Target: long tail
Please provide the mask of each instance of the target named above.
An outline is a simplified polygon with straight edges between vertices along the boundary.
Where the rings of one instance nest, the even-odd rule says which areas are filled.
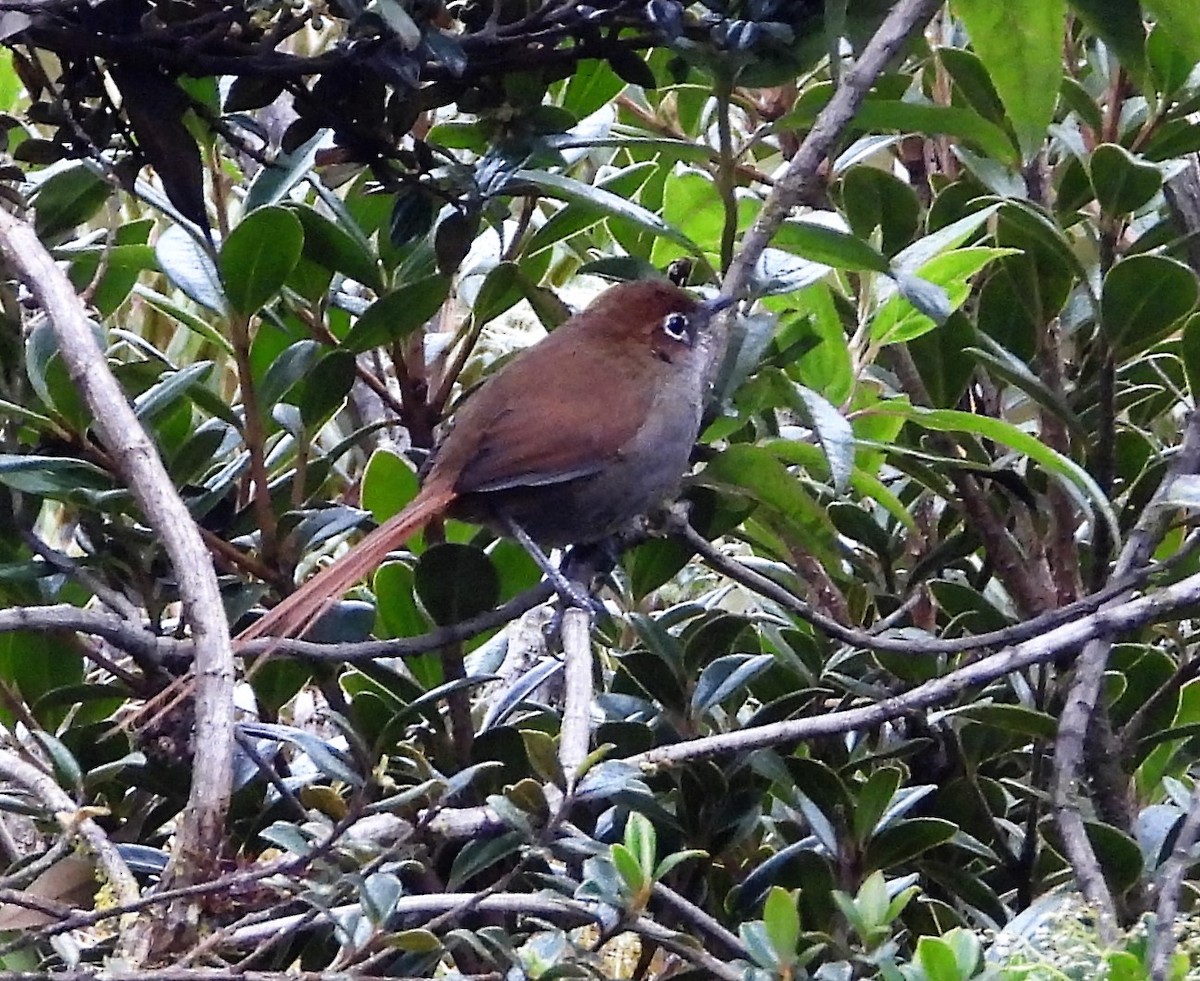
[[[346,555],[311,579],[239,635],[238,640],[248,640],[263,636],[300,637],[352,586],[360,581],[382,563],[388,553],[396,549],[420,529],[443,513],[456,496],[453,488],[427,484],[412,502],[357,544]]]

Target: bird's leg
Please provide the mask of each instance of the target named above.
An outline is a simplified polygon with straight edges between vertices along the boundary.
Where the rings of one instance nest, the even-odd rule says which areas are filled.
[[[595,598],[591,596],[581,584],[567,578],[532,539],[520,524],[511,518],[505,517],[504,522],[510,535],[521,544],[547,577],[565,603],[586,610],[590,613],[603,612],[603,608]]]

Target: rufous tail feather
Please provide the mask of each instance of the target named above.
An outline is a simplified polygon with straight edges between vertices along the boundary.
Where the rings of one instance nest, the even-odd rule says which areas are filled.
[[[452,488],[427,485],[410,504],[358,543],[344,556],[311,579],[239,635],[237,639],[243,641],[265,636],[284,638],[301,636],[351,587],[368,576],[387,556],[428,523],[443,514],[457,495]]]

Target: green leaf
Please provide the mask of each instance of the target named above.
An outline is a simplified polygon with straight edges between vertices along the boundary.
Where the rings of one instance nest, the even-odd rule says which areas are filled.
[[[798,893],[788,891],[775,885],[770,891],[764,904],[763,921],[767,935],[781,965],[789,965],[795,962],[800,937],[801,925],[797,904]]]
[[[772,388],[779,398],[779,402],[790,406],[813,431],[817,436],[836,490],[843,491],[849,483],[854,469],[855,439],[852,427],[844,415],[821,395],[805,386],[792,383],[783,376],[763,373],[763,377],[773,380]]]
[[[918,940],[916,952],[916,960],[928,981],[966,981],[971,975],[960,972],[955,955],[951,948],[939,938],[925,935]]]
[[[1089,820],[1086,824],[1086,832],[1104,871],[1106,880],[1119,892],[1124,892],[1141,879],[1145,866],[1141,851],[1134,839],[1113,826]]]
[[[292,343],[271,360],[266,372],[259,384],[260,409],[266,414],[281,400],[306,379],[311,377],[312,370],[326,349],[318,341],[307,339]]]
[[[893,274],[900,273],[916,274],[937,255],[958,248],[974,236],[987,221],[1002,207],[1002,203],[992,203],[960,218],[919,239],[910,246],[901,251],[893,260]]]
[[[417,636],[428,629],[429,621],[418,606],[413,589],[413,571],[405,562],[393,561],[382,564],[372,579],[372,587],[375,594],[377,625],[386,637],[406,637]]]
[[[80,683],[85,675],[82,656],[70,647],[46,634],[27,631],[16,631],[0,635],[0,681],[12,687],[27,706],[32,706],[50,691]],[[17,720],[7,703],[0,702],[0,723],[12,728]],[[42,716],[43,724],[55,724],[51,717]],[[68,711],[64,708],[52,715],[63,716]]]
[[[561,106],[581,120],[605,106],[625,88],[625,83],[603,59],[588,59],[579,62],[574,71],[569,77],[562,95]]]
[[[520,732],[530,764],[539,778],[561,788],[567,786],[559,758],[555,741],[549,734],[539,730],[523,729]]]
[[[670,854],[663,858],[656,866],[652,876],[655,881],[660,881],[676,867],[686,861],[693,859],[704,859],[709,857],[709,853],[699,849],[687,849]]]
[[[159,266],[172,282],[189,298],[213,312],[223,315],[228,314],[229,306],[217,267],[203,244],[187,232],[183,226],[178,224],[167,227],[156,241],[155,250]]]
[[[889,903],[885,878],[880,871],[875,871],[863,881],[854,900],[854,904],[864,924],[873,932],[875,928],[887,925],[887,915]]]
[[[611,848],[610,855],[612,862],[630,894],[637,896],[645,890],[649,882],[648,873],[644,871],[629,848],[622,844],[613,844]]]
[[[114,191],[88,164],[74,163],[50,175],[39,184],[33,196],[35,211],[34,226],[39,238],[46,240],[58,237],[92,218]]]
[[[420,484],[417,473],[407,461],[389,450],[380,449],[373,452],[366,466],[362,481],[361,505],[371,511],[377,522],[382,523],[401,511],[418,493]]]
[[[1156,166],[1139,160],[1123,147],[1106,142],[1096,147],[1088,161],[1089,175],[1098,202],[1105,213],[1113,217],[1125,215],[1136,211],[1151,200],[1162,187],[1162,174]]]
[[[1100,324],[1111,344],[1122,356],[1147,349],[1171,331],[1179,321],[1195,307],[1198,295],[1196,274],[1183,263],[1158,255],[1141,254],[1129,256],[1116,263],[1106,274],[1102,288]]]
[[[593,206],[607,215],[629,221],[641,229],[676,242],[693,254],[700,254],[700,248],[682,232],[642,206],[605,190],[562,175],[540,170],[520,170],[514,175],[514,179],[531,183],[549,195],[570,202],[582,202]]]
[[[313,374],[304,385],[299,402],[301,417],[306,427],[315,427],[324,422],[341,407],[358,376],[356,360],[352,353],[343,349],[335,349],[327,352],[318,360]]]
[[[1066,9],[1065,0],[1007,0],[1003,4],[991,0],[955,0],[953,8],[966,25],[975,50],[985,65],[1015,130],[1024,158],[1030,160],[1042,144],[1053,115],[1063,73],[1061,59]]]
[[[893,823],[873,837],[868,846],[864,860],[864,868],[871,870],[886,870],[905,863],[929,850],[950,840],[959,829],[953,822],[937,818],[914,818]]]
[[[272,163],[260,169],[251,183],[243,206],[248,214],[262,207],[277,205],[287,196],[288,192],[311,173],[320,144],[328,137],[330,130],[320,129],[292,152],[279,154]]]
[[[1158,25],[1167,31],[1175,44],[1182,50],[1189,61],[1194,65],[1200,62],[1200,19],[1197,19],[1195,5],[1189,0],[1143,0],[1143,6],[1154,16]]]
[[[221,277],[229,301],[235,310],[245,316],[252,316],[277,295],[300,258],[304,242],[304,230],[300,220],[292,211],[281,207],[269,206],[251,212],[235,227],[221,247],[219,261]]]
[[[1167,27],[1160,22],[1154,27],[1146,41],[1146,54],[1148,58],[1152,83],[1160,98],[1167,100],[1185,87],[1194,65],[1194,60],[1185,53]]]
[[[854,166],[844,173],[838,188],[841,209],[855,234],[864,239],[869,239],[874,229],[879,228],[881,232],[882,252],[891,256],[910,243],[917,232],[920,220],[920,204],[915,192],[908,184],[889,173],[869,165]]]
[[[624,843],[637,862],[644,875],[648,878],[654,869],[657,851],[657,841],[655,828],[651,821],[638,811],[630,811],[624,831]]]
[[[1188,387],[1194,403],[1200,399],[1200,314],[1194,314],[1187,319],[1181,334],[1181,355],[1184,365],[1188,382]]]
[[[870,335],[873,342],[880,346],[912,340],[933,329],[967,300],[971,293],[969,280],[989,263],[1001,257],[1017,254],[1016,250],[990,247],[970,247],[950,251],[936,256],[920,267],[918,279],[943,291],[947,302],[944,315],[937,321],[912,303],[911,291],[909,297],[898,293],[883,303],[872,321]]]
[[[1115,541],[1120,539],[1120,530],[1112,505],[1089,473],[1073,461],[1051,449],[1034,436],[1003,420],[956,410],[926,409],[893,401],[879,404],[870,411],[887,415],[900,415],[923,427],[939,431],[968,433],[995,441],[1029,457],[1065,482],[1071,488],[1077,488],[1090,500],[1094,508],[1108,522]]]
[[[401,340],[413,331],[425,325],[439,310],[449,294],[451,277],[438,274],[417,280],[379,298],[362,314],[344,339],[343,346],[354,353],[361,353],[375,347]]]
[[[524,843],[525,836],[521,831],[511,830],[493,838],[479,838],[469,841],[456,856],[452,864],[446,886],[447,891],[457,890],[480,873],[517,852]]]
[[[998,704],[978,704],[969,706],[961,711],[961,716],[972,720],[993,729],[999,729],[1041,739],[1053,739],[1057,731],[1057,720],[1049,714],[1018,705]]]
[[[772,655],[729,654],[715,659],[703,669],[692,696],[692,711],[700,715],[740,691],[755,677],[775,663]]]
[[[497,318],[517,304],[524,296],[519,279],[520,270],[515,262],[500,262],[488,272],[479,290],[472,307],[473,318],[476,325],[481,326]]]
[[[1003,129],[967,108],[900,101],[887,101],[868,98],[856,114],[855,126],[873,131],[892,130],[908,133],[937,134],[950,136],[972,144],[988,156],[1009,166],[1019,166],[1020,159],[1011,139]]]
[[[801,482],[786,470],[773,453],[763,448],[744,444],[737,444],[729,447],[707,465],[700,478],[702,482],[727,489],[740,489],[769,511],[764,516],[762,507],[755,513],[800,541],[822,561],[828,561],[830,569],[837,566],[836,533],[824,509],[818,506]]]
[[[818,391],[835,406],[844,403],[854,390],[854,378],[848,339],[828,284],[817,283],[790,297],[789,302],[796,316],[781,316],[776,341],[781,350],[803,350],[797,361],[783,365],[790,375],[813,390]]]
[[[853,816],[854,833],[858,843],[866,842],[890,804],[903,778],[903,773],[899,767],[891,766],[883,766],[872,772],[865,785],[858,791]]]
[[[73,500],[79,490],[105,490],[113,488],[112,481],[108,474],[92,464],[70,458],[28,454],[0,454],[0,483],[25,493],[65,500]]]
[[[1090,30],[1100,36],[1116,54],[1124,66],[1135,76],[1142,76],[1145,66],[1145,51],[1146,33],[1142,12],[1138,4],[1122,0],[1071,0],[1071,6],[1080,16]]]
[[[781,226],[771,242],[777,247],[831,267],[860,271],[889,272],[890,264],[888,258],[861,238],[847,232],[812,221],[788,221]]]
[[[300,220],[303,230],[303,255],[310,260],[328,269],[339,272],[377,292],[382,292],[383,284],[378,261],[365,245],[337,224],[305,205],[290,205],[291,209]]]
[[[524,250],[526,255],[532,256],[562,240],[590,228],[605,218],[605,212],[600,208],[582,201],[575,201],[562,207],[545,222],[530,238]],[[644,161],[623,169],[594,186],[628,200],[633,200],[638,191],[656,169],[656,163]]]
[[[212,344],[225,354],[232,355],[233,351],[231,343],[223,334],[207,321],[195,315],[169,298],[141,284],[136,284],[133,289],[134,294],[151,307],[174,320],[206,341]],[[223,294],[216,293],[223,298]]]
[[[466,211],[448,205],[438,218],[433,230],[433,245],[437,271],[443,275],[450,276],[455,274],[478,234],[480,225],[480,216],[476,210]]]

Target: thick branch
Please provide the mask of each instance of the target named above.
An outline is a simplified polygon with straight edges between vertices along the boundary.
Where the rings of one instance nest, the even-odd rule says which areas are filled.
[[[228,629],[211,560],[188,510],[176,492],[150,438],[141,427],[96,341],[93,327],[70,282],[39,241],[31,226],[0,210],[0,252],[9,268],[25,283],[47,315],[72,380],[88,404],[104,443],[170,558],[178,581],[185,616],[195,640],[198,681],[196,700],[196,745],[190,801],[177,830],[168,881],[177,882],[208,878],[219,853],[230,791],[233,738],[233,662]]]

